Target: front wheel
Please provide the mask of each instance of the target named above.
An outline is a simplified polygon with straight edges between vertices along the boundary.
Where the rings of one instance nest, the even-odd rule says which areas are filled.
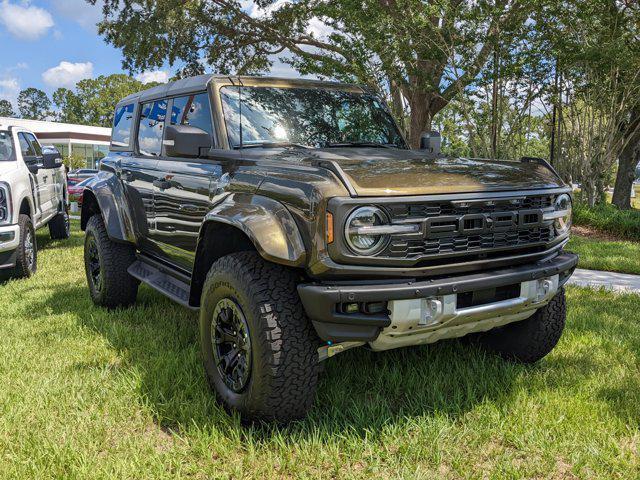
[[[208,381],[220,403],[230,410],[238,411],[244,420],[266,420],[286,422],[304,417],[314,401],[319,372],[317,351],[319,340],[301,305],[296,288],[296,275],[288,269],[265,261],[255,252],[240,252],[223,257],[212,266],[203,288],[200,313],[200,328],[202,355]]]
[[[128,268],[135,260],[135,248],[130,245],[113,242],[109,237],[100,215],[95,215],[87,222],[84,251],[85,268],[91,299],[96,305],[108,308],[124,307],[133,304],[136,300],[139,282],[127,272]]]
[[[534,315],[527,319],[509,324],[480,334],[478,338],[481,345],[507,359],[523,363],[533,363],[545,357],[557,344],[564,329],[566,318],[566,305],[564,289],[561,289],[551,300],[548,304],[536,311]]]
[[[17,248],[16,259],[16,264],[14,274],[16,278],[27,278],[33,275],[37,269],[37,246],[34,226],[29,216],[21,214],[18,221],[19,229],[19,244]]]

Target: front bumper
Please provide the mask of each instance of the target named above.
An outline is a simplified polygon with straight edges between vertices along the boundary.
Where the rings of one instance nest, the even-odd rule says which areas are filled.
[[[0,269],[11,268],[15,266],[17,248],[19,243],[19,225],[0,226]]]
[[[454,336],[461,336],[474,330],[471,326],[478,324],[477,328],[487,330],[499,325],[526,318],[550,300],[550,295],[539,296],[533,289],[541,285],[540,280],[551,282],[546,284],[553,294],[567,281],[577,264],[579,258],[575,254],[563,252],[552,258],[529,264],[471,274],[417,281],[400,281],[393,283],[374,281],[349,284],[342,282],[334,284],[303,284],[298,286],[298,291],[305,309],[321,339],[333,342],[369,342],[374,349],[384,349],[411,344],[424,343]],[[375,343],[381,332],[392,326],[392,316],[398,316],[399,307],[411,311],[411,302],[397,302],[403,300],[424,301],[429,300],[429,307],[435,306],[441,310],[432,315],[434,323],[424,324],[424,318],[416,318],[416,328],[431,332],[441,331],[440,335],[429,335],[430,340],[418,341],[414,335],[405,335],[403,344],[399,339],[393,347]],[[483,292],[520,284],[520,294],[503,301],[476,305],[471,308],[459,308],[456,304],[460,295],[470,292]],[[396,311],[376,314],[354,313],[343,313],[340,306],[344,304],[365,304],[371,302],[389,302],[390,309]],[[458,327],[443,335],[444,330],[454,326]]]

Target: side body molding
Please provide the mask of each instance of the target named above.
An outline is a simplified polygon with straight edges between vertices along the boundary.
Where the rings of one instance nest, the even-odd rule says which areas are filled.
[[[290,212],[280,203],[270,198],[257,195],[241,193],[236,193],[228,196],[215,206],[206,216],[201,232],[209,222],[216,222],[231,225],[241,230],[252,242],[260,255],[267,260],[291,266],[303,266],[306,259],[306,251],[297,225]]]
[[[95,200],[103,217],[106,229],[110,238],[115,241],[137,243],[131,216],[123,187],[119,179],[113,172],[101,171],[87,184],[83,194],[83,205],[81,213],[81,227],[83,231],[92,213],[91,203]]]

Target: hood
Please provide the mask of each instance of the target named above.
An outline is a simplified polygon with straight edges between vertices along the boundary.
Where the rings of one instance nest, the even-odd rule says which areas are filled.
[[[0,161],[0,181],[4,179],[3,177],[14,171],[17,167],[18,165],[17,161]]]
[[[342,169],[348,182],[352,185],[358,196],[390,196],[478,192],[491,191],[541,189],[563,186],[562,180],[548,167],[534,162],[504,161],[464,158],[429,158],[421,151],[411,150],[372,148],[329,148],[316,150],[296,149],[281,149],[277,152],[262,150],[263,154],[269,151],[280,160],[298,163],[314,163],[321,160],[336,162]]]

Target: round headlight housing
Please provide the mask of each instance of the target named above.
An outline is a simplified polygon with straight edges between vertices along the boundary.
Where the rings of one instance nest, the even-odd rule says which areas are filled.
[[[554,227],[558,235],[562,235],[568,233],[571,227],[572,221],[572,204],[570,196],[567,194],[561,194],[556,198],[555,205],[555,209],[558,214],[563,213],[557,216],[554,221]]]
[[[389,239],[389,235],[375,232],[375,227],[388,225],[389,221],[387,215],[380,208],[373,206],[366,206],[355,209],[349,216],[345,224],[345,239],[350,249],[355,253],[359,255],[372,255],[380,251],[385,246]],[[372,233],[366,230],[374,230]]]

